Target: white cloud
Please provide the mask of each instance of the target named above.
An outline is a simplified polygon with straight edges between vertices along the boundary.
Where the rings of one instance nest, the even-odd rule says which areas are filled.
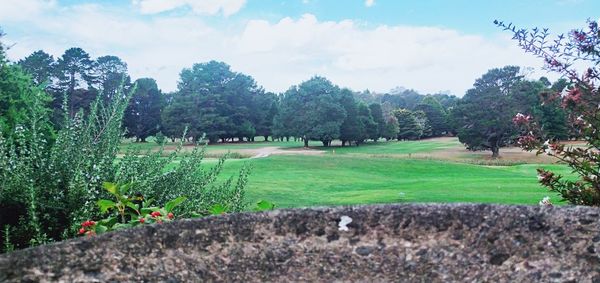
[[[168,14],[142,18],[100,5],[81,5],[54,9],[23,20],[13,18],[5,28],[9,41],[17,44],[8,51],[11,58],[17,60],[40,48],[58,57],[66,48],[80,46],[94,57],[110,54],[118,56],[127,62],[133,79],[147,76],[155,78],[163,90],[171,91],[176,89],[179,72],[195,63],[213,60],[221,60],[231,65],[233,69],[251,75],[269,91],[282,91],[315,75],[323,75],[341,86],[359,90],[368,89],[379,92],[385,92],[397,86],[412,88],[425,93],[449,90],[459,97],[488,69],[509,64],[539,66],[541,61],[528,54],[523,53],[508,36],[488,38],[461,33],[455,30],[433,27],[399,26],[380,26],[369,28],[350,20],[338,21],[319,21],[315,16],[307,14],[297,19],[284,18],[276,22],[261,20],[251,20],[240,24],[237,29],[222,29],[204,23],[201,18],[191,15],[177,16]],[[23,31],[16,37],[9,27],[22,27]],[[0,13],[0,22],[4,22],[6,16]]]
[[[370,7],[374,5],[375,4],[375,0],[365,0],[365,5],[366,7]]]
[[[52,9],[56,7],[56,0],[0,0],[0,20],[6,21],[27,20],[31,17],[35,17],[39,16],[47,10]]]
[[[224,16],[229,16],[235,14],[242,8],[246,1],[244,0],[133,0],[134,5],[138,7],[141,13],[146,14],[154,14],[173,10],[182,7],[189,7],[195,14],[203,14],[214,15],[221,12]]]

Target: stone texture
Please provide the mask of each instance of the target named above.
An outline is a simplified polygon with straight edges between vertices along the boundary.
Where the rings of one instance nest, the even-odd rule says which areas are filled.
[[[478,282],[482,281],[493,282],[600,282],[600,210],[586,207],[544,208],[530,206],[408,204],[394,205],[282,210],[255,214],[238,214],[175,222],[110,233],[88,239],[81,238],[20,251],[0,256],[0,282],[46,282],[50,281],[77,282],[132,281],[139,282],[206,282],[215,281],[236,282],[343,281]],[[346,231],[339,231],[338,223],[343,215],[353,218]]]

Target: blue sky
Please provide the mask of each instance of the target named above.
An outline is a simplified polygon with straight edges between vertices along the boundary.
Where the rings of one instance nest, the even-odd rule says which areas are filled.
[[[337,84],[357,90],[369,89],[378,92],[385,92],[396,86],[415,89],[424,93],[443,91],[462,96],[476,78],[491,68],[510,64],[531,67],[530,76],[546,75],[539,60],[522,52],[510,38],[510,34],[492,25],[494,18],[515,23],[523,27],[549,27],[555,34],[583,26],[588,18],[597,19],[600,1],[588,0],[473,1],[461,0],[429,0],[413,1],[391,0],[125,0],[84,1],[63,0],[0,0],[0,26],[7,35],[6,41],[14,45],[9,51],[10,59],[17,60],[40,48],[58,58],[67,47],[80,46],[94,57],[110,54],[119,56],[127,62],[133,78],[152,76],[166,92],[175,90],[179,72],[194,63],[215,60],[225,61],[235,70],[251,75],[268,90],[280,92],[315,75],[326,76]]]

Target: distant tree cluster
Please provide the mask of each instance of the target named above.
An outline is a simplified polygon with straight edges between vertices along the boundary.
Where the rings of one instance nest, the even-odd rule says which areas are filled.
[[[63,105],[69,105],[67,110],[72,117],[78,111],[85,111],[100,93],[107,102],[120,86],[128,89],[136,86],[124,118],[125,135],[143,143],[150,136],[164,136],[175,141],[187,129],[186,139],[196,141],[205,136],[209,142],[253,141],[257,135],[266,139],[301,139],[307,147],[310,140],[319,141],[328,146],[335,140],[340,140],[343,145],[359,145],[370,140],[414,140],[455,134],[470,150],[490,150],[494,157],[498,156],[500,147],[514,143],[517,132],[510,119],[518,112],[531,114],[537,118],[545,136],[552,139],[578,138],[578,130],[567,123],[568,114],[558,100],[541,102],[539,94],[546,92],[559,92],[569,84],[564,79],[553,83],[544,77],[536,81],[526,80],[521,74],[520,67],[510,66],[490,70],[475,82],[462,99],[443,93],[423,95],[411,89],[396,88],[384,94],[367,91],[355,92],[335,85],[324,77],[316,76],[279,94],[267,92],[250,76],[234,71],[226,63],[213,61],[196,64],[181,71],[177,91],[163,94],[153,78],[141,78],[132,82],[125,63],[119,57],[108,55],[93,59],[82,48],[70,48],[58,59],[40,50],[19,61],[17,65],[30,75],[33,82],[41,86],[50,94],[55,115],[54,125],[60,129]]]

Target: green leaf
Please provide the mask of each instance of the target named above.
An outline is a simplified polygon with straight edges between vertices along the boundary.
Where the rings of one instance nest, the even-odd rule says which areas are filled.
[[[263,211],[272,210],[276,207],[275,206],[274,204],[270,202],[265,200],[260,200],[262,201],[257,202],[254,210],[257,211]]]
[[[140,212],[144,216],[151,213],[151,212],[156,211],[160,208],[158,207],[144,207],[146,208],[142,208]]]
[[[110,209],[114,208],[116,204],[112,201],[110,200],[102,199],[97,201],[97,205],[99,206],[101,212],[104,213],[105,213]]]
[[[171,212],[174,208],[186,200],[187,200],[187,197],[183,196],[181,196],[177,198],[170,201],[165,204],[165,209],[167,212]]]
[[[114,230],[124,229],[129,228],[133,226],[130,224],[117,223],[113,226],[113,230]]]
[[[110,193],[114,195],[117,195],[118,193],[118,187],[115,183],[107,182],[103,182],[103,188],[105,189]]]
[[[227,208],[221,204],[216,204],[209,209],[209,213],[212,215],[219,215],[227,213]]]
[[[132,184],[130,183],[122,185],[120,187],[120,193],[122,194],[126,194],[129,190]]]
[[[125,205],[135,211],[138,211],[138,206],[135,204],[131,202],[129,202],[125,204]]]
[[[106,232],[109,229],[106,226],[102,225],[96,225],[95,230],[96,233],[99,234]]]
[[[98,221],[99,224],[107,227],[111,227],[117,223],[117,218],[112,216]]]

